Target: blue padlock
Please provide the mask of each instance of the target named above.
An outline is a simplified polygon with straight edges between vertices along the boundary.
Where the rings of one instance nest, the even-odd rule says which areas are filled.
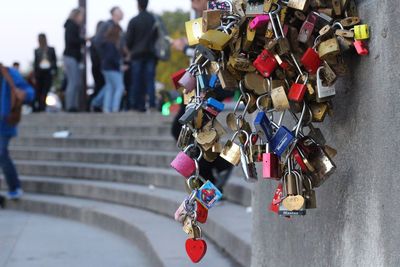
[[[204,91],[204,90],[208,89],[208,76],[206,74],[202,74],[198,76],[198,78],[200,90]]]
[[[224,109],[225,105],[221,102],[213,98],[209,98],[207,99],[207,103],[206,105],[213,108],[214,109],[218,112],[222,112]]]
[[[265,143],[270,142],[273,136],[273,129],[270,121],[266,115],[265,112],[262,111],[258,113],[254,121],[254,126],[257,131],[257,132],[263,141]]]
[[[284,153],[294,141],[295,140],[295,136],[293,134],[290,130],[283,126],[281,126],[275,134],[271,140],[270,145],[270,146],[272,150],[277,156],[281,157]]]
[[[209,86],[211,89],[215,89],[216,88],[219,81],[218,76],[216,74],[212,74],[209,80]]]

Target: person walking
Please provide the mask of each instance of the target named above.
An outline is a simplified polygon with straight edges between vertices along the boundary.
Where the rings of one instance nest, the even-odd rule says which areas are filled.
[[[102,62],[102,68],[103,74],[105,78],[105,86],[101,89],[104,91],[103,112],[107,113],[114,112],[118,112],[120,109],[122,96],[124,91],[124,85],[122,68],[123,56],[120,44],[121,40],[122,28],[118,25],[112,25],[108,30],[105,36],[105,40],[101,46]]]
[[[35,94],[34,90],[22,77],[19,72],[12,68],[5,68],[0,62],[0,166],[2,170],[8,186],[8,197],[11,199],[17,199],[21,197],[23,193],[16,168],[9,154],[8,147],[11,139],[17,136],[17,125],[20,119],[22,104],[34,101]]]
[[[47,42],[47,38],[45,34],[41,33],[38,37],[39,47],[34,52],[34,73],[36,81],[37,88],[36,89],[37,100],[35,104],[35,111],[41,112],[46,110],[46,99],[47,95],[50,90],[53,83],[53,78],[57,72],[57,59],[55,50],[53,47],[49,47]]]
[[[121,8],[116,6],[111,8],[110,12],[111,16],[111,19],[101,24],[96,32],[96,34],[92,40],[93,53],[97,53],[98,57],[100,58],[103,56],[101,52],[102,48],[101,47],[105,41],[106,37],[106,34],[112,26],[120,26],[120,22],[124,19],[124,14]],[[91,110],[95,111],[102,108],[104,102],[105,92],[104,90],[100,90],[96,95],[91,102],[90,107],[91,105]],[[122,50],[124,46],[124,38],[121,32],[120,49]]]
[[[83,57],[82,52],[82,46],[85,46],[86,40],[81,37],[81,28],[84,21],[84,13],[83,9],[78,8],[71,11],[70,15],[66,22],[64,26],[65,30],[65,40],[64,63],[65,70],[67,78],[66,99],[66,110],[69,112],[74,112],[78,111],[79,107],[79,97],[83,88],[82,83],[82,73],[80,69],[80,63]]]
[[[138,0],[138,4],[139,14],[129,22],[126,37],[127,48],[129,49],[131,58],[131,71],[132,79],[131,87],[129,91],[129,103],[130,109],[142,112],[146,112],[146,96],[148,96],[149,109],[156,109],[155,96],[155,79],[157,60],[155,52],[155,42],[158,36],[157,28],[155,26],[155,16],[147,11],[148,0]]]

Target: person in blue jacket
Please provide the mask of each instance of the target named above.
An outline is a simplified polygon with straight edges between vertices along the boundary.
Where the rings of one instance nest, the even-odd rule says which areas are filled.
[[[17,199],[21,197],[23,193],[17,171],[9,153],[8,147],[11,139],[17,136],[17,127],[7,124],[7,118],[10,113],[11,107],[11,87],[0,72],[0,167],[2,168],[4,176],[8,186],[8,197],[11,199]],[[16,87],[25,93],[25,104],[33,101],[35,97],[34,90],[15,69],[7,68],[7,70]]]

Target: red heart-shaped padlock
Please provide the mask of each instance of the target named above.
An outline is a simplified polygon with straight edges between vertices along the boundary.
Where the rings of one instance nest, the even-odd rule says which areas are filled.
[[[205,241],[201,239],[187,239],[185,246],[186,247],[186,251],[189,257],[192,261],[192,262],[196,263],[200,262],[203,257],[205,256],[207,249],[207,245]]]
[[[197,222],[202,223],[202,224],[206,223],[208,216],[208,209],[207,209],[201,204],[197,201],[196,200],[197,204],[197,211],[196,209],[197,216],[196,218]]]

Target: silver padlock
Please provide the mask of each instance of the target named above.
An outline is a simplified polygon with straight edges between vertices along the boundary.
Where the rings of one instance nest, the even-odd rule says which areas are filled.
[[[336,91],[335,86],[334,84],[330,86],[324,86],[323,83],[321,76],[321,71],[322,71],[324,67],[320,67],[317,72],[317,102],[319,103],[328,101],[330,99],[336,95]]]

